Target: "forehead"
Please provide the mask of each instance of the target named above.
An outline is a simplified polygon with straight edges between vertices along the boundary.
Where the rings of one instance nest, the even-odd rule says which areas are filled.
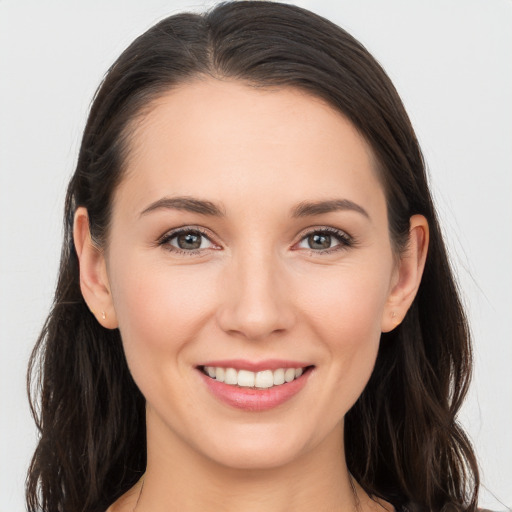
[[[221,203],[233,199],[260,197],[279,199],[283,203],[305,199],[305,195],[317,195],[318,199],[332,197],[334,187],[339,187],[359,201],[370,202],[382,194],[372,153],[367,143],[347,119],[321,99],[294,88],[259,88],[239,82],[205,79],[180,86],[159,97],[137,121],[130,139],[124,179],[119,188],[117,196],[128,196],[131,204],[157,199],[163,195],[202,195]]]

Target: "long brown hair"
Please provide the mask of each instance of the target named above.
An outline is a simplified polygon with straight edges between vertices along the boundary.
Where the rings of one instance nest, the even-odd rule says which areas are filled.
[[[55,301],[32,355],[28,376],[32,410],[41,436],[27,477],[27,504],[29,511],[102,512],[138,480],[146,465],[145,403],[128,370],[118,330],[105,330],[88,310],[80,292],[78,262],[72,239],[73,219],[77,206],[87,207],[92,238],[101,246],[107,240],[113,192],[121,180],[133,122],[157,96],[202,75],[239,80],[256,87],[295,87],[325,100],[352,122],[374,150],[387,200],[390,236],[398,253],[406,246],[411,215],[423,214],[429,222],[431,242],[423,278],[417,295],[401,326],[382,336],[375,368],[366,389],[345,418],[345,441],[348,470],[369,494],[416,511],[475,510],[479,481],[475,455],[456,418],[468,386],[471,369],[470,339],[466,318],[459,299],[429,191],[423,159],[415,134],[396,90],[381,67],[359,42],[332,22],[296,6],[260,1],[223,3],[203,15],[185,13],[166,18],[135,40],[110,68],[95,97],[82,140],[77,166],[68,188],[65,209],[65,232]]]

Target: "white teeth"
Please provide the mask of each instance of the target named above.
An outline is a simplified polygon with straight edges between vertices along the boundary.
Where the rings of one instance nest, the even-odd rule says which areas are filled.
[[[281,368],[274,370],[266,370],[257,372],[253,372],[246,370],[237,370],[233,368],[216,367],[210,366],[205,366],[204,371],[207,375],[216,380],[231,385],[236,385],[243,387],[266,389],[278,385],[291,382],[302,375],[304,370],[303,368]]]
[[[276,385],[280,385],[284,383],[285,381],[285,370],[281,368],[282,369],[278,369],[273,372],[273,384]]]
[[[239,370],[238,373],[238,379],[237,381],[239,386],[246,387],[254,387],[255,383],[255,374],[252,372],[244,370]]]
[[[264,370],[266,371],[261,371],[256,373],[255,382],[255,387],[260,388],[269,388],[273,386],[273,372],[270,370]]]
[[[224,382],[227,384],[236,385],[238,382],[237,376],[237,372],[235,369],[231,368],[227,368],[225,372],[225,378]]]
[[[295,369],[293,368],[288,368],[285,370],[284,377],[286,382],[290,382],[294,380],[295,376]]]
[[[215,371],[216,375],[215,376],[216,380],[223,382],[225,381],[225,369],[221,367],[217,367]]]

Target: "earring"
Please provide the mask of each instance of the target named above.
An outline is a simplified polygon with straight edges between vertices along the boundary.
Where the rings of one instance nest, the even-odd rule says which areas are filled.
[[[391,316],[396,327],[401,324],[401,320],[397,318],[397,314],[394,310],[391,314]]]
[[[104,311],[102,311],[102,319],[105,320],[106,319],[106,315]]]

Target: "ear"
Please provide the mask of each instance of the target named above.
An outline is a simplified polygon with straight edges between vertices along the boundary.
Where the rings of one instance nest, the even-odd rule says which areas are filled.
[[[425,264],[428,249],[429,239],[429,230],[428,223],[425,217],[421,215],[415,215],[410,218],[409,240],[405,251],[401,255],[398,263],[396,272],[384,311],[381,328],[382,332],[388,332],[392,330],[401,323],[413,301],[419,288]]]
[[[117,319],[113,305],[105,262],[104,253],[93,241],[90,234],[88,214],[87,210],[83,207],[79,207],[75,214],[73,235],[75,248],[79,260],[80,286],[82,294],[90,310],[102,326],[111,329],[118,328]]]

